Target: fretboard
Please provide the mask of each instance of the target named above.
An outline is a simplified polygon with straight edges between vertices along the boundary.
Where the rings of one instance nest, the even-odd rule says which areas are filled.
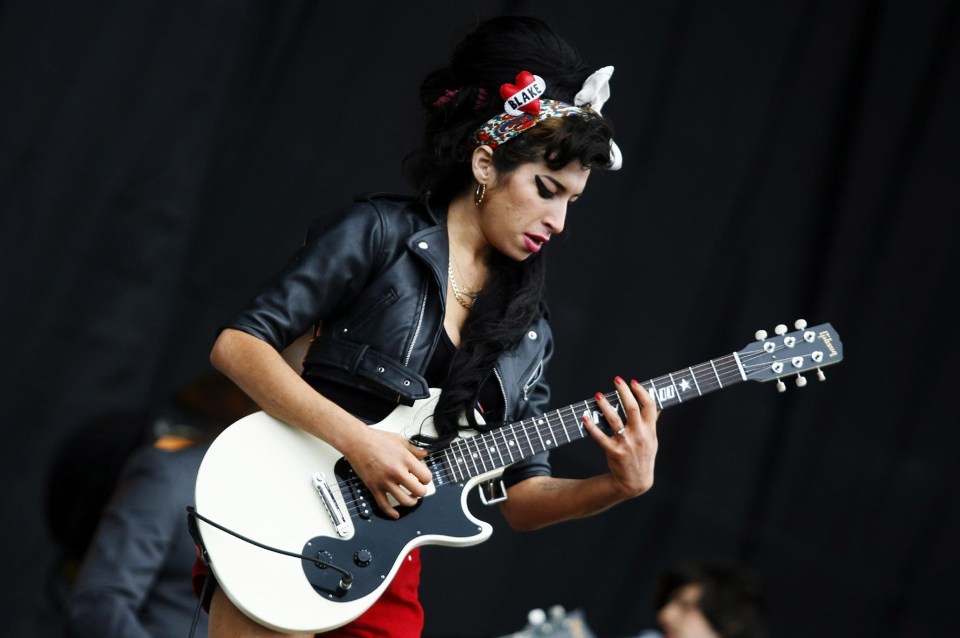
[[[591,398],[538,416],[507,424],[495,430],[477,436],[456,439],[443,449],[431,454],[434,458],[429,463],[439,483],[460,483],[474,477],[506,466],[539,453],[582,439],[589,435],[581,420],[586,412],[605,427],[605,422],[595,399]],[[731,354],[652,379],[642,383],[661,409],[688,401],[745,380],[746,375],[736,354]],[[617,393],[612,391],[604,396],[622,414]]]

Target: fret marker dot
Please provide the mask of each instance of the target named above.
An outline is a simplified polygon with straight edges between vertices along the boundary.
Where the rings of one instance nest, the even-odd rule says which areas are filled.
[[[511,446],[514,446],[515,444],[515,442],[511,440],[507,443]]]

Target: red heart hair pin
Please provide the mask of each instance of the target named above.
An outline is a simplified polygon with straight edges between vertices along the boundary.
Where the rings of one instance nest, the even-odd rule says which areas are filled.
[[[535,115],[540,113],[540,98],[546,90],[546,84],[542,78],[524,70],[518,73],[515,79],[515,84],[503,83],[500,88],[500,95],[505,99],[504,108],[505,112],[513,116],[518,116],[524,113]]]

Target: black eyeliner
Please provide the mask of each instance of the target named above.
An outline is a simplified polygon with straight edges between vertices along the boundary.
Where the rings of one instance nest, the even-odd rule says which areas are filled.
[[[541,196],[546,199],[551,199],[555,194],[546,187],[543,181],[539,175],[535,175],[535,181],[539,192]]]

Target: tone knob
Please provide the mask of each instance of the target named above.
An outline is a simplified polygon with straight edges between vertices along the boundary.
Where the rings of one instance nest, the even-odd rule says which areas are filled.
[[[323,562],[315,562],[315,565],[321,569],[326,569],[328,564],[332,564],[333,560],[333,556],[330,551],[324,550],[315,553],[315,558],[319,561]]]
[[[360,567],[366,567],[370,565],[372,561],[372,554],[369,550],[365,549],[360,549],[354,552],[353,559],[355,564]]]

